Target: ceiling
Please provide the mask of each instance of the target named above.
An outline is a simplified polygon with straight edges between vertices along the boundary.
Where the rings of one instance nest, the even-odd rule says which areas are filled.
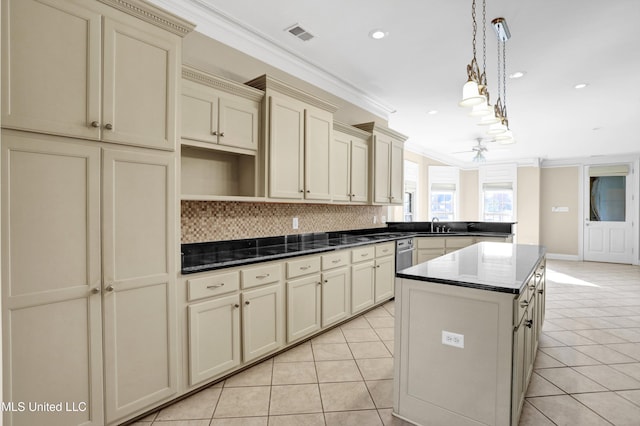
[[[284,70],[389,120],[389,126],[409,136],[407,148],[452,164],[468,165],[472,157],[471,148],[486,130],[458,104],[466,77],[466,66],[472,58],[471,27],[471,0],[325,0],[321,1],[281,0],[258,1],[244,0],[151,0],[157,4],[196,23],[199,31]],[[494,101],[497,96],[497,40],[490,22],[495,17],[505,17],[513,37],[507,42],[507,74],[524,70],[524,78],[507,80],[507,101],[510,126],[516,136],[517,144],[505,145],[488,142],[487,162],[572,159],[640,153],[640,0],[487,0],[486,59],[489,90]],[[298,23],[316,37],[305,43],[284,30]],[[482,1],[478,0],[478,61],[482,67]],[[389,33],[382,41],[368,37],[371,30],[380,28]],[[573,87],[583,82],[589,85],[579,90]]]

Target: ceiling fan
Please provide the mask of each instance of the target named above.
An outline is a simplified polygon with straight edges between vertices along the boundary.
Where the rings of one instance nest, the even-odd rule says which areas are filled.
[[[493,138],[485,141],[481,137],[476,138],[477,145],[473,146],[470,150],[455,152],[452,154],[469,153],[476,153],[472,160],[474,162],[485,162],[486,158],[484,157],[483,152],[489,152],[486,146],[481,143],[486,142],[494,142]]]

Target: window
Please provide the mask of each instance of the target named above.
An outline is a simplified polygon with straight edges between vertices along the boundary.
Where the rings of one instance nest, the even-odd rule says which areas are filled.
[[[514,218],[514,196],[513,187],[511,182],[503,183],[483,183],[483,220],[490,222],[511,222]]]
[[[589,169],[589,186],[590,184],[589,205],[590,209],[589,216],[589,221],[599,221],[622,222],[626,222],[626,178],[629,172],[629,167],[626,165],[615,165],[611,166],[591,166]]]
[[[455,184],[431,184],[430,201],[430,205],[431,209],[430,214],[431,218],[437,217],[439,220],[452,221],[454,220],[456,203],[455,202],[456,188]]]
[[[455,167],[443,166],[429,166],[429,220],[436,218],[442,221],[453,221],[457,219],[458,215],[459,195],[458,191],[459,185],[459,169]]]
[[[404,199],[403,205],[404,221],[409,222],[414,221],[417,214],[416,205],[417,199],[418,177],[418,164],[407,160],[404,160]]]

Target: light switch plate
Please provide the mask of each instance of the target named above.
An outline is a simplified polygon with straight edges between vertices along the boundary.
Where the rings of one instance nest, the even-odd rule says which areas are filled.
[[[292,223],[292,225],[293,229],[297,229],[299,228],[299,224],[298,219],[297,217],[294,217]]]
[[[442,344],[456,347],[460,348],[464,348],[464,335],[443,330],[442,333]]]

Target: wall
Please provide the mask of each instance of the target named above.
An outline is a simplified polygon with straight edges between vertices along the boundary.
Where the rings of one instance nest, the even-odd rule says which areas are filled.
[[[523,244],[539,244],[540,240],[540,197],[541,169],[538,167],[518,167],[517,182],[517,223],[516,228],[517,238],[517,242]]]
[[[540,206],[540,243],[546,247],[549,253],[573,256],[579,256],[579,214],[580,170],[578,166],[569,166],[571,167],[541,168],[541,180],[540,191],[541,195]],[[550,208],[555,207],[568,207],[569,212],[552,212]]]
[[[479,177],[478,170],[461,170],[460,173],[460,221],[476,221],[480,220],[479,209]]]
[[[446,166],[448,165],[419,154],[406,150],[404,152],[404,159],[418,164],[419,173],[418,174],[417,201],[417,212],[414,221],[427,221],[431,220],[429,213],[428,192],[429,191],[428,170],[428,166]],[[403,211],[401,207],[393,207],[389,209],[390,211],[390,220],[397,221],[403,221]]]
[[[380,223],[381,215],[387,215],[387,207],[375,206],[275,203],[223,202],[199,201],[181,201],[181,221],[182,243],[188,243],[286,235],[304,233],[337,231],[381,227],[387,226]],[[299,230],[292,229],[292,217],[299,217]],[[377,224],[373,223],[373,215],[377,216]]]

